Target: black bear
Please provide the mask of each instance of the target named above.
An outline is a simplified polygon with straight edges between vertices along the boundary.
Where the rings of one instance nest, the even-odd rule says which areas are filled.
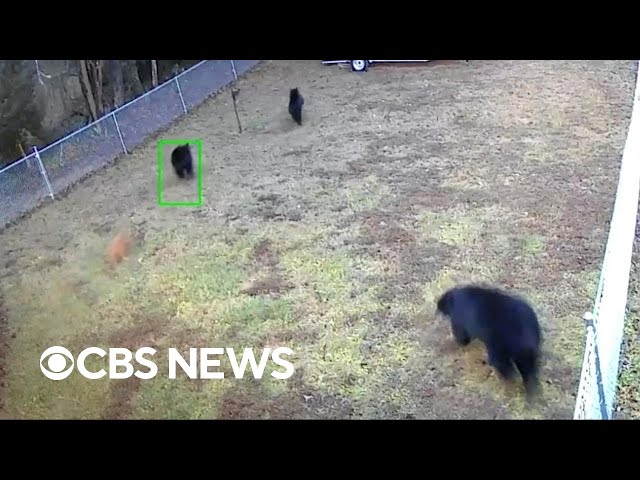
[[[293,119],[300,125],[302,124],[302,107],[304,104],[304,100],[302,96],[299,92],[299,88],[294,88],[290,90],[290,97],[288,110]]]
[[[458,344],[464,346],[476,338],[483,342],[487,351],[489,364],[493,366],[504,380],[512,380],[514,372],[512,361],[522,376],[528,402],[539,392],[539,363],[542,334],[536,313],[528,303],[521,298],[497,289],[474,285],[454,287],[445,292],[437,301],[437,311],[449,318],[453,336]]]
[[[189,144],[177,146],[173,151],[171,157],[171,162],[176,174],[180,178],[193,178],[193,161],[190,149]]]

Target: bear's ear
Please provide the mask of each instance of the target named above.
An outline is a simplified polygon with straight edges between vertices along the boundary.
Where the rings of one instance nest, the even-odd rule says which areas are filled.
[[[453,299],[453,295],[454,289],[448,290],[440,296],[437,302],[437,310],[441,313],[446,315],[450,312],[451,306]]]
[[[441,296],[438,299],[436,303],[436,312],[445,313],[444,311],[445,309],[445,301],[446,293]]]

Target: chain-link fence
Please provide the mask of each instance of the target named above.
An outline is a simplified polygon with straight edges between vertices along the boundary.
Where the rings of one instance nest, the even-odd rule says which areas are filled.
[[[30,155],[0,170],[0,196],[2,203],[0,210],[0,228],[29,212],[46,200],[55,196],[95,170],[114,160],[124,153],[129,153],[154,133],[166,127],[179,117],[187,113],[223,87],[231,83],[260,62],[259,60],[207,60],[197,64],[149,92],[140,96],[92,123],[40,150],[35,149]]]

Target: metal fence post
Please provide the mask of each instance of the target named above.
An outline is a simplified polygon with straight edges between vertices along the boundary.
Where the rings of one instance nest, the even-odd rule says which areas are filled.
[[[122,147],[125,154],[128,154],[125,143],[124,142],[123,137],[116,118],[115,113],[112,112],[111,114],[113,118]]]
[[[177,88],[179,95],[185,114],[187,113],[187,109],[181,90],[179,82],[177,77],[176,76],[175,80],[177,87]]]
[[[52,188],[42,161],[39,153],[35,145],[33,147],[35,155],[39,165],[40,169],[40,171],[44,179],[50,194],[51,198],[54,199],[54,196]]]
[[[236,72],[234,60],[230,60],[235,81],[239,77],[237,76],[237,72]]]

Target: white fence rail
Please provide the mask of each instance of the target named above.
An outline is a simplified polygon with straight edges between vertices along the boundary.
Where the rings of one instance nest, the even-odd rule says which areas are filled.
[[[0,169],[0,229],[29,212],[49,198],[53,199],[57,193],[64,190],[88,174],[110,162],[123,153],[129,153],[150,136],[199,105],[210,96],[258,64],[260,60],[207,60],[199,63],[164,83],[93,122],[38,151],[34,148],[28,156]]]
[[[622,158],[618,185],[606,248],[593,310],[584,316],[587,323],[587,335],[582,369],[574,413],[574,419],[611,419],[613,411],[618,383],[619,363],[628,293],[632,254],[638,210],[638,205],[640,190],[640,113],[638,107],[640,103],[640,63],[639,61],[632,114]]]

